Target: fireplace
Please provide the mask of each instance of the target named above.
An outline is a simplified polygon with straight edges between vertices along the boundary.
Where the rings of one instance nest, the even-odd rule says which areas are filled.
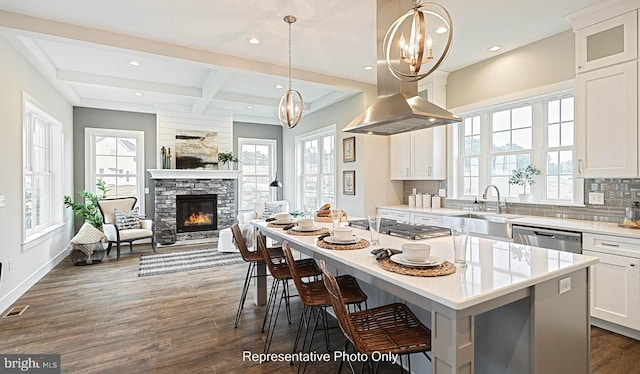
[[[217,230],[217,194],[200,194],[198,195],[176,195],[176,230],[178,233],[200,231]]]

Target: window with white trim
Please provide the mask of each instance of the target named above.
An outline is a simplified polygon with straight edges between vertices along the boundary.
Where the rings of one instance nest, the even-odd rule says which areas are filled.
[[[145,164],[144,159],[144,131],[103,129],[97,128],[85,128],[86,169],[85,174],[85,189],[97,194],[96,182],[101,178],[106,184],[108,189],[107,197],[124,197],[133,196],[138,199],[137,204],[144,213]]]
[[[47,231],[51,227],[58,224],[62,224],[62,203],[63,199],[62,186],[62,170],[63,141],[62,124],[29,99],[25,99],[24,104],[23,140],[23,180],[24,202],[23,210],[24,224],[24,238],[27,242]]]
[[[574,203],[575,192],[579,189],[574,184],[573,172],[574,152],[574,100],[572,92],[565,91],[490,107],[472,113],[462,114],[463,120],[458,126],[458,144],[459,154],[456,168],[457,196],[477,197],[481,195],[486,185],[493,184],[499,188],[501,196],[515,198],[524,191],[522,186],[508,184],[512,171],[532,164],[542,171],[542,175],[535,177],[535,185],[533,189],[527,188],[527,193],[533,193],[536,201],[561,202]]]
[[[300,176],[299,182],[297,185],[297,198],[299,206],[305,209],[317,209],[322,205],[326,203],[334,203],[335,199],[335,166],[336,162],[335,155],[335,126],[331,126],[331,130],[325,130],[315,134],[297,138],[297,145]]]
[[[277,192],[275,188],[270,188],[270,184],[276,177],[276,149],[277,144],[276,140],[268,139],[238,138],[238,148],[240,155],[240,163],[242,171],[242,180],[240,184],[239,210],[252,210],[257,202],[262,202],[275,200]]]

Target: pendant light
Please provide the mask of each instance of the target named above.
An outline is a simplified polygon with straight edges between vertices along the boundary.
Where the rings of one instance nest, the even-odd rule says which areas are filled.
[[[391,73],[400,80],[412,82],[425,78],[438,68],[446,57],[451,47],[453,31],[452,19],[448,11],[441,5],[433,2],[427,2],[423,3],[419,0],[412,0],[412,9],[393,22],[389,28],[384,38],[383,47],[386,63]],[[398,30],[409,30],[408,41],[402,31],[398,37]],[[431,64],[426,72],[421,70],[425,64]],[[439,58],[434,59],[434,49],[438,51]],[[409,18],[411,18],[411,23],[404,25]],[[434,31],[435,35],[430,34],[430,30]]]
[[[304,103],[300,92],[291,88],[291,25],[297,21],[296,17],[292,15],[286,15],[283,19],[289,26],[288,59],[289,57],[288,72],[288,89],[280,99],[278,110],[278,116],[280,124],[284,127],[293,128],[300,122],[304,108]]]

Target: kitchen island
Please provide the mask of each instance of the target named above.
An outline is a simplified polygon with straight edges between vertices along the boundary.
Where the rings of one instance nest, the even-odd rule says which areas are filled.
[[[253,223],[257,230],[278,241],[287,240],[293,248],[310,257],[324,260],[337,272],[350,274],[369,285],[410,304],[412,308],[418,308],[423,321],[432,331],[432,363],[425,360],[413,365],[414,372],[454,373],[561,373],[589,371],[589,300],[588,267],[597,262],[596,258],[506,242],[472,237],[469,244],[467,267],[458,269],[454,274],[436,277],[413,277],[383,270],[370,252],[374,247],[356,250],[329,250],[316,247],[317,236],[291,235],[279,228],[266,227],[264,223]],[[453,256],[452,241],[449,236],[417,241],[431,245],[432,254],[452,262]],[[381,247],[398,248],[408,240],[381,234]],[[354,235],[368,239],[369,231],[354,229]],[[370,298],[369,306],[377,306],[376,296]],[[266,292],[262,281],[258,292]],[[331,225],[315,223],[327,227]]]

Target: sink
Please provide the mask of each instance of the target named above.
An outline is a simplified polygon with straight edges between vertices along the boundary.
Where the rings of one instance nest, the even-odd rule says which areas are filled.
[[[456,225],[463,225],[469,228],[469,232],[473,235],[491,238],[512,240],[511,224],[507,223],[510,219],[519,218],[514,216],[488,215],[470,213],[461,215],[443,217],[443,226],[450,227]]]

